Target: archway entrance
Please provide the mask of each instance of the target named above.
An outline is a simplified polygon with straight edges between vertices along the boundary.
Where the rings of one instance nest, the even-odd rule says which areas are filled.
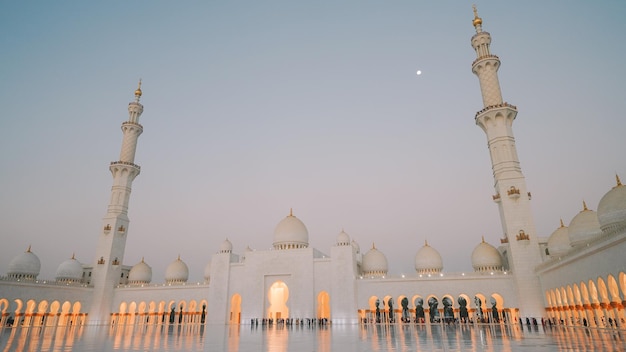
[[[283,281],[275,281],[271,286],[268,293],[268,299],[270,304],[267,310],[267,318],[276,320],[280,319],[287,319],[289,315],[289,309],[287,305],[287,301],[289,296],[289,292],[288,287]]]
[[[317,299],[317,318],[320,319],[330,319],[330,298],[328,292],[324,291],[323,291],[318,294]]]
[[[240,324],[241,314],[241,296],[238,294],[234,294],[231,299],[230,312],[230,324]]]

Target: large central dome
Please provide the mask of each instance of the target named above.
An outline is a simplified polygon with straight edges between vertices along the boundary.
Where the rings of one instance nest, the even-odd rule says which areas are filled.
[[[285,249],[308,248],[308,231],[304,223],[294,216],[291,210],[290,214],[280,222],[278,224],[275,229],[273,244],[274,249]]]

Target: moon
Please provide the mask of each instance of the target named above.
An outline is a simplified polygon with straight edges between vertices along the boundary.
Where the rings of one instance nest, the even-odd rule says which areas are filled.
[[[417,70],[416,74],[418,75],[418,76],[422,74],[422,71],[421,70]]]

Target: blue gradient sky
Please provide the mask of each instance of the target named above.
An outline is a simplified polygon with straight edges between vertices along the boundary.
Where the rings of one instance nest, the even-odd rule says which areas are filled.
[[[483,107],[478,81],[470,70],[475,54],[469,43],[473,34],[471,1],[358,1],[122,2],[3,2],[0,6],[0,222],[1,226],[0,275],[4,275],[11,259],[31,245],[43,263],[40,278],[53,278],[58,264],[75,254],[82,263],[91,263],[110,192],[109,162],[118,159],[122,135],[119,129],[139,78],[143,78],[144,133],[140,138],[136,161],[143,169],[133,186],[125,264],[132,265],[144,258],[153,268],[153,281],[162,283],[165,267],[179,255],[190,266],[190,281],[200,281],[205,264],[226,237],[234,243],[234,251],[271,248],[274,227],[291,209],[308,227],[311,245],[328,254],[342,228],[367,251],[373,243],[387,256],[392,274],[414,273],[414,255],[426,240],[443,255],[445,272],[471,271],[470,253],[483,237],[495,246],[503,236],[497,206],[491,200],[493,181],[485,135],[474,123],[474,113]],[[520,109],[514,128],[522,167],[533,196],[532,206],[539,236],[549,236],[562,218],[567,224],[582,208],[583,198],[594,211],[601,197],[615,184],[615,172],[626,178],[625,148],[626,112],[626,1],[545,1],[507,2],[494,0],[477,2],[484,29],[493,35],[492,52],[501,58],[500,81],[505,99]]]

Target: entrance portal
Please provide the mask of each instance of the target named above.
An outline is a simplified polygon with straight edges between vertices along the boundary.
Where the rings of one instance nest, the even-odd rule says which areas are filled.
[[[289,291],[287,285],[282,281],[277,281],[271,285],[268,294],[268,299],[270,304],[267,310],[267,318],[274,319],[287,319],[289,316],[289,309],[286,303],[288,299],[289,295]]]

